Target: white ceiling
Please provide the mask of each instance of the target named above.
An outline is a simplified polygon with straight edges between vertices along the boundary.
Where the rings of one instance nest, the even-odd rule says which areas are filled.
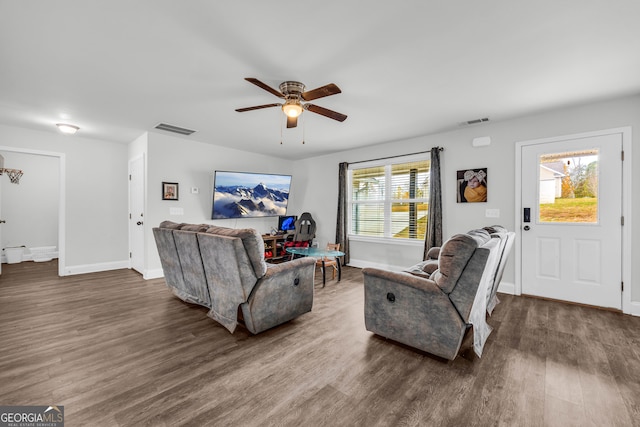
[[[198,130],[189,139],[294,159],[455,129],[464,121],[485,117],[495,121],[575,104],[640,93],[640,1],[634,0],[454,1],[323,1],[255,0],[228,2],[205,0],[80,0],[32,1],[0,0],[0,124],[57,132],[54,123],[67,122],[80,126],[79,136],[128,143],[160,122]],[[275,88],[284,80],[299,80],[310,89],[334,82],[343,92],[312,103],[349,115],[343,124],[307,111],[296,130],[281,129],[283,115],[278,107],[237,114],[236,108],[278,102],[278,98],[244,80],[253,76]]]

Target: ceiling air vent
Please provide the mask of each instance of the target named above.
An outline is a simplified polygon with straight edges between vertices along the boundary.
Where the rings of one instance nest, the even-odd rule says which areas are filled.
[[[193,130],[192,130],[175,126],[164,123],[160,123],[154,127],[157,129],[180,134],[185,135],[190,135],[197,131]]]
[[[462,124],[464,125],[470,125],[477,124],[489,121],[489,118],[479,118],[481,119],[476,119],[467,121]]]

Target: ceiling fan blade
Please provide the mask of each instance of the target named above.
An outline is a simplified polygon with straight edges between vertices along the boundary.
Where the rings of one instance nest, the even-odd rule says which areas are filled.
[[[341,93],[341,91],[337,85],[331,83],[324,86],[302,93],[301,96],[303,100],[308,101],[320,98],[337,94]]]
[[[281,92],[271,87],[255,78],[245,78],[245,80],[269,92],[278,97],[282,98],[286,97]]]
[[[322,115],[335,120],[342,122],[347,118],[347,115],[342,114],[313,104],[304,104],[304,108],[315,113]]]
[[[272,104],[268,104],[250,107],[236,109],[235,111],[239,112],[243,112],[272,107],[280,106],[283,105],[278,103],[274,103]]]
[[[297,117],[291,117],[287,116],[287,128],[295,128],[297,125]]]

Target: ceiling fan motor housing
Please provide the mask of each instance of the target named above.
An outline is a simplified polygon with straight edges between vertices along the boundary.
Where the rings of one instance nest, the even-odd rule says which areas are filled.
[[[298,98],[304,91],[305,85],[299,82],[293,81],[286,81],[281,83],[279,87],[280,91],[286,96],[292,96]]]

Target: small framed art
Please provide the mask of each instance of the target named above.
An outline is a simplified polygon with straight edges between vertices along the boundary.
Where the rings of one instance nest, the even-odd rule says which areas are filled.
[[[177,183],[166,182],[162,182],[162,200],[179,200],[178,198],[178,194],[179,184]]]
[[[457,202],[460,203],[487,202],[487,168],[480,168],[478,169],[470,169],[457,171]]]

